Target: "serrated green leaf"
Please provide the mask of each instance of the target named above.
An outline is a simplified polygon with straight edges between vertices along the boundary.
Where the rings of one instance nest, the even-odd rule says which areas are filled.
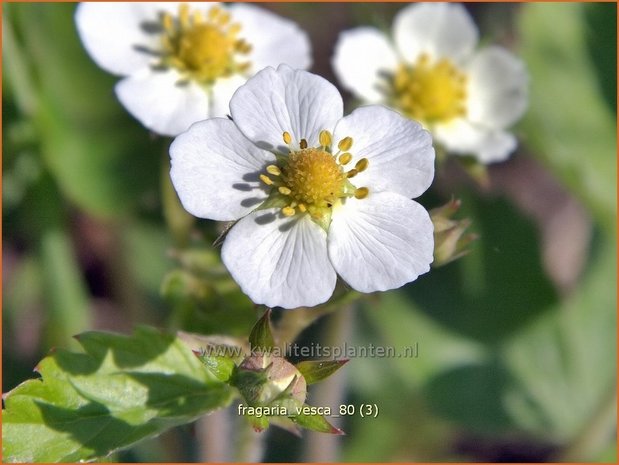
[[[45,358],[37,369],[43,379],[25,381],[6,396],[3,414],[3,458],[10,462],[62,462],[95,460],[143,439],[157,435],[170,427],[189,422],[202,415],[229,404],[233,396],[233,389],[218,380],[202,364],[187,346],[177,338],[148,328],[140,328],[131,336],[97,332],[83,333],[78,339],[86,353],[76,353],[60,350]]]
[[[349,361],[346,359],[344,360],[314,361],[304,361],[297,364],[295,366],[303,376],[308,385],[318,382],[329,377]]]
[[[271,311],[269,308],[253,327],[249,337],[250,347],[252,351],[256,351],[258,349],[262,351],[267,351],[275,348],[275,343],[274,341],[270,323],[270,317]]]

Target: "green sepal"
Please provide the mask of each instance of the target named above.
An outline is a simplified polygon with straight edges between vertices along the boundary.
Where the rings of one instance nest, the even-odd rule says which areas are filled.
[[[260,396],[264,386],[268,380],[268,372],[269,366],[262,370],[256,371],[243,370],[235,366],[232,374],[229,380],[230,385],[236,387],[246,401],[248,405],[253,407],[261,405]]]
[[[315,414],[307,414],[301,413],[301,414],[289,417],[293,422],[299,426],[309,430],[324,433],[339,435],[345,435],[344,431],[330,424],[323,415]],[[306,404],[302,407],[313,408]]]
[[[208,355],[204,352],[194,352],[210,372],[221,381],[228,382],[232,376],[236,365],[233,359],[229,357],[216,355]]]
[[[140,327],[130,336],[101,332],[86,332],[76,337],[85,351],[79,353],[57,350],[42,360],[35,368],[42,378],[27,380],[5,395],[4,402],[2,433],[3,457],[6,462],[77,462],[96,461],[143,439],[152,438],[173,427],[191,422],[203,415],[228,405],[236,395],[232,388],[219,380],[201,364],[184,342],[178,338],[150,328]]]
[[[316,383],[330,376],[349,361],[347,358],[343,360],[321,361],[302,361],[295,366],[303,376],[308,385]]]
[[[318,225],[327,232],[328,232],[330,226],[332,214],[332,208],[323,208],[321,213],[321,215],[316,217],[310,216],[311,219]]]
[[[275,348],[275,344],[270,323],[270,319],[271,309],[267,309],[261,318],[256,323],[252,329],[249,337],[250,349],[252,353],[258,351],[263,352],[269,352]]]
[[[280,194],[276,189],[272,189],[272,190],[268,198],[259,206],[254,210],[257,211],[263,210],[265,209],[276,208],[280,209],[286,207],[290,202],[288,198]]]
[[[269,424],[269,418],[266,416],[257,417],[257,416],[248,415],[247,417],[252,426],[253,429],[257,432],[261,432],[268,428]]]

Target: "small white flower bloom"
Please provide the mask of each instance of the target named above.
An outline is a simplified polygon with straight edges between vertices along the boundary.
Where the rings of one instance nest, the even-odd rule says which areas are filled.
[[[434,3],[409,5],[395,16],[393,27],[394,44],[381,32],[371,27],[362,27],[343,32],[337,43],[333,60],[333,68],[343,86],[365,101],[372,103],[382,102],[423,124],[446,149],[457,154],[473,154],[483,163],[505,160],[517,145],[515,137],[505,130],[521,117],[527,107],[527,76],[523,63],[504,48],[491,46],[475,51],[478,40],[477,28],[463,6],[458,4]]]
[[[172,181],[185,208],[195,216],[224,221],[239,220],[228,233],[222,248],[222,260],[245,293],[256,303],[287,308],[316,305],[325,302],[334,291],[337,273],[354,289],[365,292],[397,288],[428,271],[433,258],[433,225],[426,210],[411,199],[423,193],[431,184],[434,173],[434,152],[429,134],[419,125],[382,106],[362,107],[343,118],[343,102],[336,88],[321,77],[283,65],[277,69],[265,68],[237,90],[229,104],[233,121],[217,118],[199,122],[175,139],[170,149]]]
[[[311,65],[309,38],[295,23],[253,5],[239,4],[222,6],[216,3],[200,2],[187,3],[161,2],[132,3],[124,2],[96,2],[79,4],[75,18],[78,31],[85,48],[98,65],[111,73],[125,77],[116,86],[117,97],[130,113],[149,129],[163,135],[178,135],[195,122],[212,116],[226,116],[231,95],[249,77],[264,67],[286,63],[297,68],[305,69]]]

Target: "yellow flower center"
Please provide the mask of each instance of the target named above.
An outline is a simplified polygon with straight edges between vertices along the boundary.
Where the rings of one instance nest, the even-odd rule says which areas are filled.
[[[336,161],[335,157],[320,148],[307,148],[289,154],[287,164],[282,170],[281,178],[284,185],[291,191],[289,195],[295,201],[309,205],[325,206],[334,203],[342,196],[346,177],[341,167]]]
[[[329,131],[323,130],[320,134],[320,146],[308,148],[306,139],[301,139],[300,150],[291,150],[287,156],[278,156],[278,165],[269,165],[266,169],[267,174],[260,174],[261,181],[272,188],[271,194],[264,207],[277,206],[285,216],[308,213],[318,223],[327,230],[333,207],[341,203],[343,199],[354,196],[359,199],[366,198],[369,192],[365,187],[357,188],[348,180],[368,168],[369,161],[364,158],[358,161],[352,169],[345,171],[344,166],[350,163],[353,157],[349,151],[353,142],[352,138],[346,137],[338,143],[336,154],[332,150],[332,137]],[[283,141],[290,146],[292,138],[288,132],[283,132]]]
[[[456,117],[466,115],[466,75],[446,58],[432,63],[428,55],[422,54],[413,66],[401,64],[392,79],[391,97],[394,105],[401,110],[408,116],[427,125],[439,122],[446,122]]]
[[[205,18],[199,10],[191,12],[187,4],[179,4],[178,18],[174,18],[168,13],[164,13],[161,18],[163,33],[162,39],[163,51],[162,65],[175,67],[188,78],[207,84],[212,84],[216,79],[247,71],[251,63],[238,61],[238,56],[250,54],[251,46],[245,40],[237,38],[241,28],[240,24],[230,22],[230,15],[218,6],[211,7]]]

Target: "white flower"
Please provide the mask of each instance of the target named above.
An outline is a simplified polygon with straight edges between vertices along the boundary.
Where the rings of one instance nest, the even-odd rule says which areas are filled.
[[[311,65],[309,41],[307,35],[292,22],[260,8],[247,4],[226,5],[204,2],[185,3],[163,2],[130,3],[124,2],[94,2],[79,4],[75,18],[78,31],[85,48],[99,66],[111,73],[125,77],[115,86],[116,95],[129,112],[146,127],[162,135],[178,135],[196,121],[215,116],[225,116],[231,96],[250,76],[264,67],[285,63],[303,70]]]
[[[368,27],[361,27],[342,33],[337,43],[333,60],[333,68],[343,86],[365,101],[372,103],[382,102],[423,124],[446,149],[456,154],[473,154],[483,163],[505,160],[517,145],[516,138],[505,130],[521,117],[527,105],[527,76],[522,62],[502,47],[491,46],[475,51],[478,40],[477,28],[464,8],[458,4],[437,3],[411,5],[401,10],[394,19],[393,30],[394,45],[381,31]]]
[[[316,305],[328,300],[334,290],[337,272],[353,289],[365,292],[397,288],[428,271],[433,258],[433,227],[427,211],[411,199],[423,193],[431,184],[434,173],[434,152],[429,134],[419,125],[382,106],[362,107],[343,118],[343,102],[336,88],[321,77],[283,65],[276,70],[269,67],[258,73],[235,93],[230,103],[232,120],[217,118],[199,122],[175,139],[170,148],[172,181],[185,208],[195,216],[224,221],[239,220],[229,231],[223,245],[222,258],[229,271],[247,295],[256,303],[287,308]]]

